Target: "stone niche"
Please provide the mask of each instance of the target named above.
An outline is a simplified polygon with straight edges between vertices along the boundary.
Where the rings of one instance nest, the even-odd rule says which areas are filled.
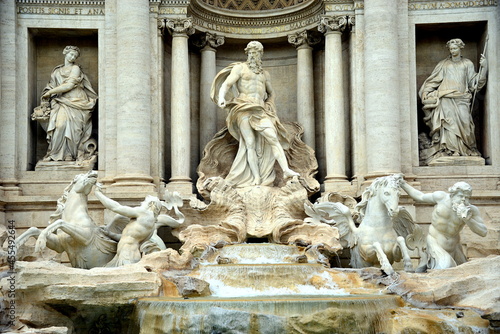
[[[286,36],[273,38],[258,39],[264,45],[263,68],[270,73],[272,85],[276,93],[276,101],[278,117],[283,122],[297,122],[297,49],[289,43]],[[199,143],[200,128],[203,122],[200,118],[200,88],[201,54],[200,48],[193,45],[192,40],[196,39],[197,35],[191,35],[189,45],[190,95],[191,125],[191,144],[190,161],[191,179],[195,181],[198,177],[196,171],[204,148]],[[326,154],[324,150],[324,112],[323,101],[324,43],[322,38],[319,43],[313,46],[314,94],[314,99],[316,127],[316,156],[319,164],[318,179],[323,179],[326,174],[325,166]],[[164,152],[170,152],[171,148],[170,128],[171,110],[171,92],[172,84],[171,70],[172,52],[171,48],[172,38],[167,32],[163,37],[163,52],[162,71],[164,108],[162,117],[166,128],[164,132]],[[247,44],[251,39],[226,38],[224,44],[216,48],[216,73],[232,63],[246,61],[247,57],[244,51]],[[218,108],[216,117],[217,131],[224,127],[227,114],[223,109]],[[163,176],[167,181],[170,177],[171,165],[171,156],[165,153],[163,163],[165,167]],[[344,54],[344,68],[348,68],[348,55]],[[344,48],[345,52],[348,48],[346,41]],[[348,71],[344,71],[345,77],[349,75]]]
[[[47,151],[48,144],[46,138],[46,134],[37,121],[31,121],[30,116],[36,106],[40,105],[41,92],[50,79],[52,70],[57,66],[64,63],[64,56],[62,52],[67,45],[73,45],[79,47],[81,52],[80,56],[75,63],[81,66],[84,72],[88,77],[95,91],[99,94],[98,77],[98,35],[97,30],[77,29],[29,29],[28,67],[29,79],[29,104],[30,108],[26,112],[25,118],[30,122],[27,147],[28,147],[28,163],[27,170],[34,170],[37,162],[43,158]],[[98,140],[98,133],[99,103],[98,101],[92,115],[92,138]]]
[[[416,83],[418,130],[418,134],[423,132],[429,134],[429,129],[424,122],[424,113],[422,110],[422,103],[418,95],[418,91],[426,79],[432,72],[437,64],[448,56],[449,52],[446,46],[446,42],[454,38],[460,38],[465,43],[465,47],[462,51],[462,56],[469,59],[474,63],[476,72],[478,71],[480,55],[483,53],[487,34],[487,21],[477,21],[475,22],[462,22],[427,24],[419,24],[415,26],[416,56]],[[475,135],[478,149],[488,165],[492,163],[489,158],[491,149],[486,143],[491,143],[488,122],[488,108],[485,102],[487,92],[488,81],[485,87],[476,94],[474,106],[472,113],[475,126]],[[494,59],[489,59],[486,53],[487,61],[490,66],[489,71],[494,63]],[[489,42],[488,48],[495,48]]]

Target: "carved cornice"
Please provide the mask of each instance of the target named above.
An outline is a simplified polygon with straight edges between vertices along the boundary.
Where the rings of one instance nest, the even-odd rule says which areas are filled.
[[[351,26],[353,25],[354,21],[348,16],[323,16],[320,21],[318,26],[318,30],[322,33],[335,32],[339,32],[341,33]]]
[[[303,31],[298,33],[288,35],[288,42],[297,48],[299,48],[303,46],[312,46],[319,43],[321,41],[321,37],[306,30]]]
[[[190,0],[161,0],[160,3],[161,6],[176,6],[174,7],[181,6],[188,6],[190,2]],[[154,1],[152,0],[151,0],[149,1]]]
[[[323,0],[311,0],[304,3],[280,10],[252,11],[239,11],[215,8],[207,5],[199,0],[192,0],[188,9],[193,18],[193,22],[196,28],[201,31],[217,32],[222,33],[227,37],[246,38],[252,38],[285,37],[289,34],[306,29],[314,28],[321,17],[324,13]]]
[[[425,10],[448,9],[464,8],[483,7],[494,7],[498,6],[498,0],[449,0],[445,1],[433,0],[410,0],[408,4],[408,10]]]
[[[215,34],[207,32],[202,34],[197,38],[193,39],[192,44],[199,48],[203,48],[207,46],[214,49],[224,44],[225,40],[224,36],[222,36]]]
[[[364,6],[364,1],[356,0],[324,0],[325,13],[328,14],[332,12],[341,13],[345,13],[352,12],[357,9],[362,9]]]
[[[105,6],[105,0],[16,0],[16,5],[34,5],[55,6]]]
[[[16,0],[16,8],[17,14],[26,15],[34,14],[39,15],[52,15],[83,16],[105,16],[105,0]]]

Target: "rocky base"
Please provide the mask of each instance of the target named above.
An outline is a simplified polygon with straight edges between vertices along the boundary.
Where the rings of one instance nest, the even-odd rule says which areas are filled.
[[[498,331],[500,303],[499,278],[500,256],[478,259],[454,268],[419,274],[402,272],[387,277],[378,268],[352,269],[324,269],[341,289],[352,295],[281,296],[228,298],[211,298],[206,281],[188,277],[192,263],[165,250],[152,258],[137,264],[116,268],[73,269],[54,262],[16,262],[16,324],[6,333],[167,333],[173,321],[176,327],[188,329],[209,325],[211,334],[215,328],[221,333],[238,329],[240,333],[250,333],[257,328],[262,333],[298,332],[307,333],[371,333],[375,331],[387,333],[489,333]],[[321,288],[325,283],[325,275],[321,274],[308,281],[312,287]],[[3,299],[7,301],[8,282],[6,277],[1,280]]]

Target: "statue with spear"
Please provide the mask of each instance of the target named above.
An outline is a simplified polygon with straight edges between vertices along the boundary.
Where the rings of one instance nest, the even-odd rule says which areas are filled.
[[[423,102],[424,120],[430,131],[430,149],[426,150],[428,154],[427,163],[442,156],[482,156],[477,148],[475,134],[475,127],[471,113],[477,92],[483,88],[486,82],[487,70],[487,62],[485,56],[487,44],[487,40],[479,62],[480,66],[478,72],[475,71],[472,61],[462,56],[461,52],[465,45],[461,39],[456,38],[448,41],[446,45],[450,53],[447,58],[439,62],[432,73],[425,81],[419,91],[419,95]]]

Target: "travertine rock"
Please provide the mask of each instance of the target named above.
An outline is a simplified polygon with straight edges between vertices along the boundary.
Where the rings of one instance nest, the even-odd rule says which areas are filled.
[[[393,310],[391,319],[392,323],[392,329],[391,333],[420,334],[447,333],[464,333],[489,334],[488,326],[489,324],[487,320],[481,318],[478,314],[471,310],[452,310],[448,309],[430,310],[424,310],[406,307]]]
[[[211,295],[210,294],[209,284],[203,280],[192,277],[182,276],[177,277],[166,277],[166,279],[174,283],[178,289],[179,293],[182,297],[198,297]]]
[[[36,334],[68,334],[72,332],[66,327],[60,327],[52,326],[54,327],[42,328],[30,329],[26,328],[22,328],[17,331],[12,331],[2,332],[6,334],[13,333]]]
[[[73,268],[54,262],[45,261],[39,262],[26,262],[18,261],[16,265],[16,300],[17,322],[36,328],[55,326],[61,326],[78,328],[80,333],[89,332],[94,328],[105,326],[127,326],[128,316],[133,308],[132,302],[135,298],[147,296],[157,296],[160,292],[162,281],[159,274],[155,272],[150,272],[142,266],[137,264],[114,268],[94,268],[89,270]],[[7,291],[7,277],[0,281],[3,292]]]
[[[128,304],[131,298],[158,295],[161,281],[157,273],[147,271],[144,267],[137,265],[129,265],[114,269],[108,268],[95,268],[88,270],[72,268],[53,262],[44,261],[42,262],[16,262],[17,278],[17,286],[16,293],[20,302],[40,303],[65,303],[76,306],[82,304],[96,305],[115,304]],[[2,279],[2,287],[5,283],[5,279]]]
[[[500,280],[500,256],[490,256],[490,257],[474,260],[453,268],[438,270],[432,270],[425,274],[407,273],[401,272],[399,280],[388,287],[389,290],[402,296],[414,306],[426,308],[445,307],[473,308],[482,315],[486,316],[500,313],[500,290],[497,285]]]
[[[193,257],[191,253],[185,252],[181,255],[176,251],[172,249],[168,249],[160,251],[145,255],[138,264],[150,270],[158,272],[168,270],[177,270],[190,269],[194,265],[193,261]]]

